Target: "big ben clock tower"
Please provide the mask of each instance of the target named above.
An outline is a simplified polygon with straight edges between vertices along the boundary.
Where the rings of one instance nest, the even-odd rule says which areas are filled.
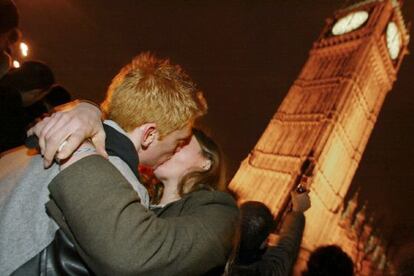
[[[344,200],[384,101],[396,80],[398,70],[407,51],[409,36],[402,16],[399,2],[395,0],[368,0],[359,2],[337,12],[327,20],[319,38],[313,45],[305,65],[255,147],[243,162],[230,184],[230,188],[239,196],[240,201],[253,200],[261,201],[269,206],[277,218],[281,218],[287,208],[290,191],[303,180],[310,190],[312,208],[306,213],[307,221],[302,246],[301,259],[306,260],[306,254],[318,246],[325,244],[338,244],[356,260],[360,254],[356,239],[359,235],[346,235],[350,231],[342,226],[341,219],[345,204]]]

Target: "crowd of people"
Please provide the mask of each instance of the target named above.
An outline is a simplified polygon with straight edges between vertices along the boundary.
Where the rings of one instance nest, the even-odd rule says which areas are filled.
[[[195,83],[180,66],[150,53],[140,53],[114,77],[100,106],[83,100],[71,101],[70,95],[63,87],[56,84],[52,71],[44,63],[28,60],[19,68],[10,68],[11,45],[18,42],[18,12],[11,0],[0,0],[0,19],[5,11],[13,24],[0,23],[2,74],[0,81],[1,112],[0,199],[0,275],[290,275],[298,254],[305,225],[304,212],[311,207],[308,191],[301,193],[294,190],[291,194],[292,209],[284,219],[276,246],[267,246],[267,238],[275,229],[274,217],[266,205],[260,202],[248,201],[237,207],[236,199],[226,188],[223,157],[218,145],[196,125],[196,120],[207,113],[207,102]],[[352,260],[337,246],[328,246],[316,250],[310,258],[304,275],[354,275]],[[146,167],[163,188],[155,201],[153,193],[149,194],[140,167]],[[23,145],[27,135],[37,137],[37,153],[32,153]],[[44,117],[33,126],[35,118]]]

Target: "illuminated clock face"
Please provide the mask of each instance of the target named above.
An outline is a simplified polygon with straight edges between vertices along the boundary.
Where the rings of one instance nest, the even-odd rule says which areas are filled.
[[[399,30],[397,26],[394,22],[390,22],[387,27],[386,34],[386,40],[388,51],[392,60],[396,59],[398,57],[401,47],[401,36]]]
[[[358,28],[366,22],[369,16],[368,12],[364,11],[357,11],[352,13],[351,13],[339,19],[334,25],[332,29],[332,34],[335,35],[341,35],[352,31],[357,29]]]

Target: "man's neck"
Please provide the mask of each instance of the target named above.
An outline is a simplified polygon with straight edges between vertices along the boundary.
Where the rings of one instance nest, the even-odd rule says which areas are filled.
[[[133,144],[136,150],[137,149],[138,149],[141,142],[140,139],[140,133],[136,133],[138,132],[134,130],[132,131],[125,131],[119,124],[114,121],[110,120],[105,120],[105,123],[117,130],[119,132],[123,134],[128,137],[128,138]]]
[[[138,168],[139,162],[139,156],[136,150],[133,142],[124,130],[118,125],[114,122],[109,120],[104,122],[104,128],[106,135],[106,149],[109,155],[116,156],[122,159],[129,167],[133,172],[138,179],[139,176]]]
[[[134,145],[134,146],[138,153],[139,146],[141,142],[139,138],[138,140],[132,132],[126,132],[126,135],[131,141]]]

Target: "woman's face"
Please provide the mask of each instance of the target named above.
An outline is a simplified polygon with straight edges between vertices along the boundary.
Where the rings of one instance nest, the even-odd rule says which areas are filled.
[[[185,175],[190,172],[197,171],[201,170],[206,163],[206,158],[202,156],[202,150],[197,140],[192,134],[190,142],[179,149],[177,151],[171,158],[160,165],[154,170],[154,173],[157,178],[162,181],[178,181]]]

